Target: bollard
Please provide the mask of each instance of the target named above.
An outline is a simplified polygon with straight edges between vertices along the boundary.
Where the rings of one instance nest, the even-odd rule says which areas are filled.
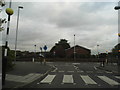
[[[32,62],[34,62],[34,58],[33,57]]]
[[[108,60],[106,58],[106,66],[108,64]]]
[[[44,65],[46,65],[46,60],[44,58]]]

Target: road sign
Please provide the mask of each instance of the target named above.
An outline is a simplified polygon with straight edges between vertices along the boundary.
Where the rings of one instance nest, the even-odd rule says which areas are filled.
[[[47,46],[46,45],[43,47],[45,51],[47,50]]]

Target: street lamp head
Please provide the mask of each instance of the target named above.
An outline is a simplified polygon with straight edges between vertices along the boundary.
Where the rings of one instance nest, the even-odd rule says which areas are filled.
[[[115,10],[119,10],[120,8],[120,6],[115,6],[114,8]]]
[[[12,15],[14,12],[11,8],[7,8],[6,11],[6,12],[8,15]]]
[[[21,6],[19,6],[17,7],[23,9],[23,7]]]

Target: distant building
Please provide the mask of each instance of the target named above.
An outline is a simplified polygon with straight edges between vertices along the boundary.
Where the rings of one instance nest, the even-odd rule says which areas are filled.
[[[91,50],[81,46],[77,45],[75,47],[75,57],[78,58],[85,58],[90,57],[91,53]],[[69,58],[73,58],[74,56],[74,47],[73,47],[66,49],[65,53],[66,51],[66,57]]]

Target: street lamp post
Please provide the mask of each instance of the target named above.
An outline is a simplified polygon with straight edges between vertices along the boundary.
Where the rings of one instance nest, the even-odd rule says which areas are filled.
[[[7,29],[6,38],[5,42],[5,46],[4,55],[2,61],[2,85],[6,85],[5,84],[6,70],[6,69],[8,58],[8,41],[9,31],[10,21],[10,17],[13,13],[14,12],[11,8],[11,0],[10,1],[9,8],[6,9],[6,12],[8,16]]]
[[[97,45],[97,50],[98,58],[99,60],[99,50],[98,49],[99,45]]]
[[[15,59],[14,64],[16,60],[16,53],[17,45],[17,41],[18,29],[19,19],[19,15],[20,9],[24,9],[23,8],[22,6],[18,6],[18,13],[17,20],[16,33],[15,46]]]
[[[120,6],[115,6],[114,8],[115,10],[119,10],[120,8]]]
[[[34,56],[32,61],[34,62],[35,61],[36,53],[36,45],[34,45],[35,49],[34,52]]]
[[[74,62],[76,58],[75,55],[75,33],[74,35]]]
[[[118,44],[119,44],[120,32],[119,33],[120,25],[119,27],[120,19],[119,13],[120,13],[119,11],[120,7],[120,0],[118,3],[119,6],[115,6],[114,9],[117,10],[118,10]],[[119,57],[120,59],[119,55],[120,51],[119,53],[119,47],[118,50],[117,61],[118,61],[117,64],[120,65],[120,62]]]

